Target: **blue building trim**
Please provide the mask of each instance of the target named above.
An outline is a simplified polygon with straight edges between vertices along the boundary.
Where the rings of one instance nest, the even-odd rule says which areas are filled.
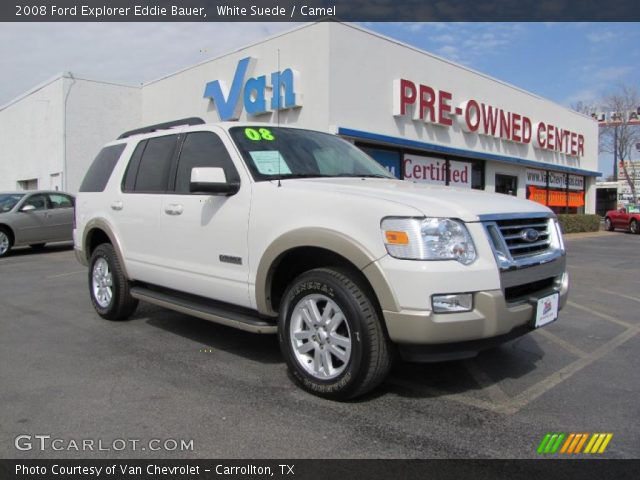
[[[338,134],[358,139],[375,141],[404,147],[427,150],[433,152],[500,162],[521,165],[539,169],[550,170],[580,175],[596,177],[601,176],[601,172],[582,169],[560,165],[551,164],[518,158],[455,148],[424,142],[397,137],[389,136],[342,127],[338,127]]]

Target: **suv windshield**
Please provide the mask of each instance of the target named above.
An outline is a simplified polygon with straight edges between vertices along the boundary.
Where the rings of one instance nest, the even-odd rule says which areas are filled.
[[[22,194],[0,194],[0,213],[9,211],[13,209],[13,208],[24,195]]]
[[[255,125],[247,127],[232,127],[230,133],[256,180],[263,180],[316,177],[365,177],[396,178],[383,167],[359,149],[346,141],[334,135],[308,130]]]

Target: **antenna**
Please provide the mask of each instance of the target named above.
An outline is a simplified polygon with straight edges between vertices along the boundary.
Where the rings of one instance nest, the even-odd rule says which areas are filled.
[[[281,98],[280,75],[280,50],[278,47],[277,52],[277,65],[278,77],[277,92],[273,92],[277,95],[277,103],[278,107],[276,110],[276,119],[277,129],[278,133],[276,137],[276,149],[278,165],[278,187],[282,187],[281,180],[281,158],[279,146],[279,140],[280,134],[279,130],[280,124],[280,112],[281,108],[280,102]]]

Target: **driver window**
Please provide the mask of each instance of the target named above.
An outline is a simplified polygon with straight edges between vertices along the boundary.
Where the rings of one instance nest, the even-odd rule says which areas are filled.
[[[51,203],[51,208],[72,208],[73,204],[71,198],[65,195],[59,194],[50,194],[49,199]]]
[[[176,177],[175,188],[176,193],[188,194],[192,168],[201,167],[216,167],[223,168],[228,183],[235,183],[240,181],[238,174],[228,153],[226,148],[219,137],[215,134],[211,132],[194,132],[187,135],[182,147],[179,160]]]
[[[33,195],[26,200],[23,207],[29,205],[35,207],[35,210],[43,210],[47,209],[47,203],[46,196],[38,194],[39,195]]]

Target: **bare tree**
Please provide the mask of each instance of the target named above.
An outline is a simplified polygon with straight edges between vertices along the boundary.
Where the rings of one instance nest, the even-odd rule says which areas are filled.
[[[638,198],[634,181],[638,178],[635,166],[631,159],[631,155],[635,147],[640,141],[640,125],[637,118],[640,96],[636,87],[627,85],[620,85],[615,91],[608,94],[603,98],[603,105],[611,116],[608,122],[600,127],[599,143],[600,151],[613,154],[614,160],[614,176],[617,181],[617,169],[619,164],[623,171],[624,176],[629,185],[634,203],[637,203]]]
[[[585,115],[590,116],[594,114],[597,110],[596,105],[591,103],[580,100],[570,105],[570,108],[576,111]]]

